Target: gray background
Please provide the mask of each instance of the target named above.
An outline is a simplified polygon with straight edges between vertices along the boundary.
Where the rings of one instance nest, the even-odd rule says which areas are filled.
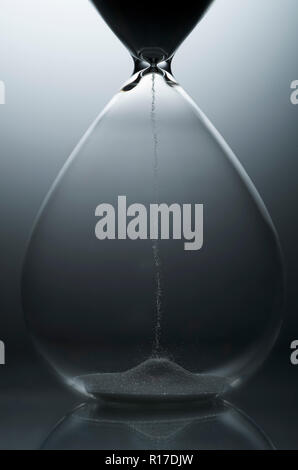
[[[50,185],[73,148],[92,121],[132,72],[132,63],[126,50],[105,24],[87,0],[0,0],[0,79],[6,84],[6,104],[0,107],[0,205],[1,227],[0,234],[1,278],[0,301],[0,338],[6,343],[7,365],[0,368],[0,420],[0,448],[19,448],[36,447],[49,426],[81,398],[69,394],[42,367],[33,350],[25,330],[19,298],[19,276],[27,238],[35,215]],[[265,428],[279,447],[297,448],[298,412],[295,396],[298,385],[298,368],[289,365],[289,343],[298,337],[297,308],[298,256],[297,239],[298,223],[297,146],[298,107],[290,103],[290,83],[298,77],[298,0],[217,0],[205,18],[180,48],[173,63],[173,70],[177,80],[194,99],[224,136],[253,180],[269,210],[279,233],[286,260],[288,280],[288,299],[285,323],[279,342],[265,368],[232,402],[238,402]],[[53,398],[44,408],[45,394],[50,391]]]

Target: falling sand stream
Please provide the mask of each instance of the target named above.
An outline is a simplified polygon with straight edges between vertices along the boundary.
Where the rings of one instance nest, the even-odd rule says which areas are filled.
[[[162,270],[160,252],[159,242],[157,238],[152,245],[155,271],[155,313],[154,336],[153,348],[152,353],[152,357],[160,357],[161,351],[161,340],[162,318],[162,298],[163,294],[162,285]],[[153,70],[152,75],[152,92],[151,115],[151,123],[153,139],[153,160],[154,182],[154,191],[155,203],[159,204],[159,184],[158,173],[159,169],[158,146],[158,139],[156,115],[156,100],[155,77],[155,73]]]

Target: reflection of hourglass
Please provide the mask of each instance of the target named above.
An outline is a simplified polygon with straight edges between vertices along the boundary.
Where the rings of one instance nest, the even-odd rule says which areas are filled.
[[[193,406],[189,407],[159,408],[137,409],[129,407],[125,408],[102,407],[94,405],[86,405],[78,408],[61,420],[43,444],[42,449],[47,450],[131,450],[182,450],[270,450],[274,449],[273,445],[270,440],[258,426],[248,417],[227,402],[214,402],[211,406],[201,407]]]
[[[88,395],[116,399],[139,400],[178,400],[207,398],[221,393],[245,379],[264,359],[272,347],[280,327],[283,279],[281,258],[278,241],[272,222],[257,192],[229,147],[172,76],[171,63],[175,50],[203,15],[211,1],[183,2],[177,13],[169,0],[145,6],[139,1],[94,0],[94,4],[131,53],[135,63],[135,73],[91,127],[72,154],[53,186],[41,210],[30,241],[23,272],[23,298],[28,326],[41,352],[70,385]]]

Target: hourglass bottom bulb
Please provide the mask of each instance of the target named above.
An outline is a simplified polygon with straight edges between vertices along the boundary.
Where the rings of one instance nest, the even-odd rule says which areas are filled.
[[[64,381],[85,395],[119,401],[173,401],[208,400],[243,382],[258,368],[271,350],[280,329],[284,281],[282,257],[274,226],[258,194],[236,158],[206,118],[168,73],[156,69],[137,73],[94,123],[72,155],[50,191],[33,230],[23,269],[22,295],[27,325],[39,349]]]
[[[177,364],[167,359],[161,358],[150,358],[136,367],[124,372],[116,373],[101,373],[82,376],[75,379],[77,387],[85,389],[87,393],[97,398],[101,398],[106,400],[123,401],[180,401],[209,400],[221,394],[227,385],[227,382],[225,378],[201,374],[195,374],[188,371]]]

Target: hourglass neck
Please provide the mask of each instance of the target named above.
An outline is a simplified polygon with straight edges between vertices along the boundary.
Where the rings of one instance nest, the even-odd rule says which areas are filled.
[[[131,90],[137,86],[142,80],[144,78],[149,75],[155,76],[159,76],[164,78],[166,83],[170,84],[172,86],[177,84],[171,70],[171,65],[172,59],[159,63],[149,63],[145,61],[140,60],[132,56],[134,63],[134,69],[133,73],[131,77],[122,88],[122,91],[126,92]]]
[[[145,60],[141,60],[132,56],[134,63],[134,67],[133,74],[139,73],[139,72],[148,70],[148,72],[152,72],[161,73],[163,70],[171,75],[173,75],[172,70],[172,61],[173,57],[172,57],[167,60],[159,62],[160,61],[152,60],[149,61]]]

